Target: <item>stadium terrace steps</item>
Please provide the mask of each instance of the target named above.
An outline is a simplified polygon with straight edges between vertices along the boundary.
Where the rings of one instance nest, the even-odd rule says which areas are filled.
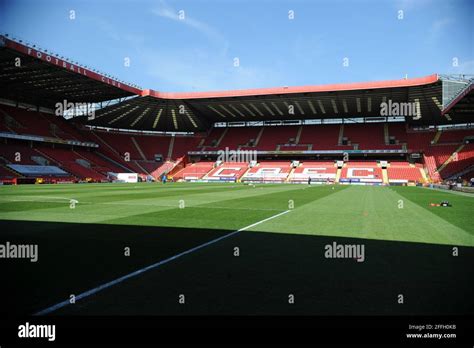
[[[72,126],[63,117],[42,113],[38,113],[43,117],[47,123],[56,125],[58,133],[56,135],[60,134],[58,137],[65,139],[69,139],[81,141],[87,141],[83,134],[78,131]]]
[[[470,128],[472,129],[462,129],[454,130],[438,131],[440,132],[440,136],[438,142],[439,143],[462,143],[465,137],[470,136],[474,136],[474,129]]]
[[[382,168],[382,174],[383,182],[384,184],[388,184],[389,183],[389,179],[388,175],[387,170],[386,168]]]
[[[165,173],[170,173],[176,165],[176,163],[171,161],[166,161],[158,167],[158,168],[151,172],[152,176],[156,179],[158,179]]]
[[[458,153],[463,149],[465,145],[463,144],[456,148],[456,149],[442,164],[437,170],[439,174],[451,161],[452,163],[453,159],[458,157]]]
[[[258,137],[259,132],[261,131],[261,127],[229,127],[225,135],[221,141],[219,145],[219,149],[223,149],[227,148],[232,150],[237,149],[248,146],[250,141],[253,139],[255,141]]]
[[[147,160],[147,158],[140,147],[136,140],[134,136],[131,136],[131,140],[138,152],[143,160]]]
[[[467,169],[474,165],[474,144],[467,144],[465,145],[461,145],[451,157],[450,160],[445,163],[444,167],[440,169],[443,178],[451,178],[460,176],[462,177],[465,173]]]
[[[227,133],[228,132],[228,128],[226,127],[220,136],[217,142],[216,147],[219,147],[223,139]]]
[[[74,150],[74,154],[75,153],[91,163],[91,165],[102,168],[104,168],[109,172],[113,172],[117,173],[122,171],[122,168],[116,165],[112,162],[104,158],[99,156],[94,152],[87,151],[85,150],[78,149]]]
[[[110,132],[100,132],[100,137],[104,142],[108,143],[111,147],[115,148],[118,153],[119,153],[120,157],[129,157],[130,160],[140,160],[141,156],[134,145],[131,139],[131,134],[118,133]]]
[[[140,173],[147,174],[145,175],[149,175],[151,176],[150,172],[145,169],[140,163],[139,161],[133,161],[135,165],[139,168],[140,168]]]
[[[117,160],[114,159],[103,153],[99,151],[96,151],[95,154],[109,163],[111,163],[118,169],[117,172],[132,172],[132,171],[129,167],[125,166],[123,162],[119,156],[118,158],[118,155],[112,157],[117,158]]]
[[[440,137],[442,133],[441,130],[438,130],[436,133],[435,137],[433,139],[432,143],[433,145],[437,144]]]
[[[253,145],[255,147],[259,146],[261,138],[263,134],[264,130],[265,127],[261,127],[257,136]]]
[[[427,168],[431,178],[435,182],[440,181],[442,177],[439,170],[445,162],[447,162],[459,146],[457,145],[451,145],[443,145],[429,146],[426,150],[424,154],[425,164]]]
[[[35,150],[46,156],[54,162],[58,164],[60,168],[69,173],[73,175],[79,179],[86,179],[101,180],[106,179],[106,176],[93,168],[84,166],[76,162],[76,160],[81,157],[72,151],[64,149],[56,149],[43,147],[45,148],[37,149]]]
[[[92,131],[91,133],[99,142],[100,143],[106,146],[110,151],[119,156],[120,156],[119,152],[113,147],[109,144],[96,133],[97,132]]]
[[[226,128],[222,127],[213,127],[208,131],[207,135],[204,139],[202,146],[207,147],[217,147],[221,141],[224,134]]]
[[[189,180],[196,180],[201,179],[214,168],[214,162],[197,162],[199,163],[194,163],[186,166],[181,170],[172,176],[174,180],[186,179]]]
[[[439,182],[441,178],[439,174],[436,169],[437,169],[436,162],[434,156],[424,155],[423,156],[425,165],[429,176],[433,182]]]
[[[175,137],[173,135],[170,140],[169,147],[167,155],[167,159],[171,159],[173,155],[174,145],[175,141]]]
[[[249,164],[244,162],[226,162],[212,169],[205,175],[204,175],[203,179],[218,181],[223,181],[228,179],[237,181],[246,173],[248,168],[249,168]]]
[[[296,168],[292,167],[294,168],[291,168],[290,172],[287,177],[285,181],[286,182],[290,182],[292,180],[293,174]]]
[[[185,157],[180,157],[182,158],[178,158],[171,169],[167,172],[167,175],[172,178],[175,178],[173,177],[184,169],[186,164],[185,159]]]
[[[21,175],[21,174],[6,166],[2,165],[0,165],[0,178],[3,179],[10,179],[18,177],[22,176]]]
[[[344,132],[344,124],[341,124],[339,127],[338,140],[337,145],[341,146],[343,144]]]
[[[342,172],[342,168],[337,168],[337,170],[335,180],[336,183],[339,183],[340,181],[341,176]]]
[[[384,123],[384,140],[386,145],[389,145],[390,143],[389,131],[388,127],[388,123]]]
[[[303,128],[303,126],[299,126],[298,129],[297,134],[295,140],[295,144],[299,144],[300,142],[301,135]]]
[[[422,167],[417,168],[419,169],[421,176],[423,180],[422,182],[425,183],[431,182],[430,181],[424,168]]]

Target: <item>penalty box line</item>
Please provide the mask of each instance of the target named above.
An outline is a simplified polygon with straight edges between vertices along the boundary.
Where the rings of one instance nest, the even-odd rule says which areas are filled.
[[[84,292],[75,297],[76,301],[81,300],[120,283],[144,273],[150,270],[155,269],[161,266],[188,254],[190,254],[222,240],[228,238],[248,229],[288,213],[291,211],[287,210],[252,224],[230,233],[207,242],[165,259],[151,265],[145,267],[121,277]],[[69,300],[65,300],[33,314],[35,316],[40,316],[48,314],[71,304]]]

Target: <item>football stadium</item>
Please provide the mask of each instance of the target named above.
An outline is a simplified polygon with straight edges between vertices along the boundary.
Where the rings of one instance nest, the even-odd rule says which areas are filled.
[[[164,92],[131,84],[6,33],[0,37],[0,258],[5,295],[1,299],[6,316],[225,315],[471,315],[474,311],[473,291],[474,228],[474,75],[437,72],[423,76],[304,85],[209,91]]]

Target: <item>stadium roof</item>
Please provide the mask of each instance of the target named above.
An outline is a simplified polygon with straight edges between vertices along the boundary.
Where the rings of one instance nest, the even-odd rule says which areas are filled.
[[[216,122],[231,122],[275,120],[336,119],[368,117],[381,117],[381,102],[414,103],[416,112],[406,121],[413,123],[438,124],[449,122],[441,114],[442,92],[442,82],[436,74],[419,78],[372,82],[324,85],[320,86],[288,87],[228,91],[181,93],[166,93],[150,90],[144,90],[142,96],[124,101],[97,111],[95,119],[87,123],[91,125],[132,129],[170,131],[201,131]],[[401,116],[392,114],[386,116]]]
[[[127,84],[61,57],[51,52],[41,50],[34,45],[26,45],[19,41],[12,40],[5,36],[0,36],[0,97],[21,103],[26,103],[53,109],[55,104],[64,100],[74,103],[91,103],[111,100],[141,94],[141,89]]]
[[[474,113],[474,78],[465,88],[461,89],[457,95],[449,102],[443,110],[442,113],[446,118],[455,120],[460,119],[468,118],[472,121]]]
[[[433,125],[472,122],[474,114],[472,104],[472,87],[467,93],[466,81],[454,81],[435,74],[424,77],[385,81],[334,84],[314,86],[269,88],[207,92],[166,93],[153,90],[143,90],[136,86],[125,83],[106,75],[30,45],[0,35],[0,98],[36,105],[53,109],[57,102],[90,103],[116,100],[95,112],[95,119],[82,118],[84,123],[94,126],[138,130],[181,132],[203,131],[216,122],[243,122],[281,120],[380,118],[386,116],[406,116],[406,121],[412,124]],[[406,104],[414,105],[412,114],[394,114],[392,108],[388,115],[381,113],[381,106],[383,102],[401,105]]]

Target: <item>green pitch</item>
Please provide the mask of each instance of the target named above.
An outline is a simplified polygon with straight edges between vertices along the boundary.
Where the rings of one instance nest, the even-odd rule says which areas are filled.
[[[123,184],[117,185],[98,184],[66,186],[67,185],[2,187],[0,191],[0,219],[39,221],[182,227],[236,230],[290,209],[290,214],[255,226],[251,230],[266,232],[333,236],[474,246],[474,226],[471,215],[474,210],[474,197],[465,196],[419,188],[405,187],[388,188],[384,187],[281,185],[258,185],[254,186],[231,184]],[[430,207],[430,203],[438,203],[446,199],[454,205],[450,208]],[[70,200],[77,200],[72,208]]]
[[[6,265],[4,273],[16,281],[8,285],[12,297],[4,297],[7,312],[31,314],[135,271],[170,258],[170,262],[54,311],[53,314],[366,314],[457,314],[474,309],[474,304],[463,299],[470,298],[472,273],[474,226],[472,219],[474,197],[414,187],[313,186],[299,185],[189,184],[182,183],[144,184],[108,184],[17,186],[0,187],[0,243],[34,243],[39,245],[39,262],[0,260]],[[357,263],[352,260],[329,260],[324,257],[324,246],[333,242],[365,244],[366,262]],[[407,306],[399,306],[394,298],[402,292],[411,299]],[[448,199],[453,206],[449,208],[430,207],[430,203],[437,203]],[[177,303],[177,295],[187,294],[186,307]],[[295,293],[298,301],[288,307],[288,296]],[[453,257],[453,247],[460,248],[459,256]],[[13,302],[11,298],[21,298],[22,302]],[[236,235],[225,236],[241,229]],[[123,255],[128,247],[129,255]]]

